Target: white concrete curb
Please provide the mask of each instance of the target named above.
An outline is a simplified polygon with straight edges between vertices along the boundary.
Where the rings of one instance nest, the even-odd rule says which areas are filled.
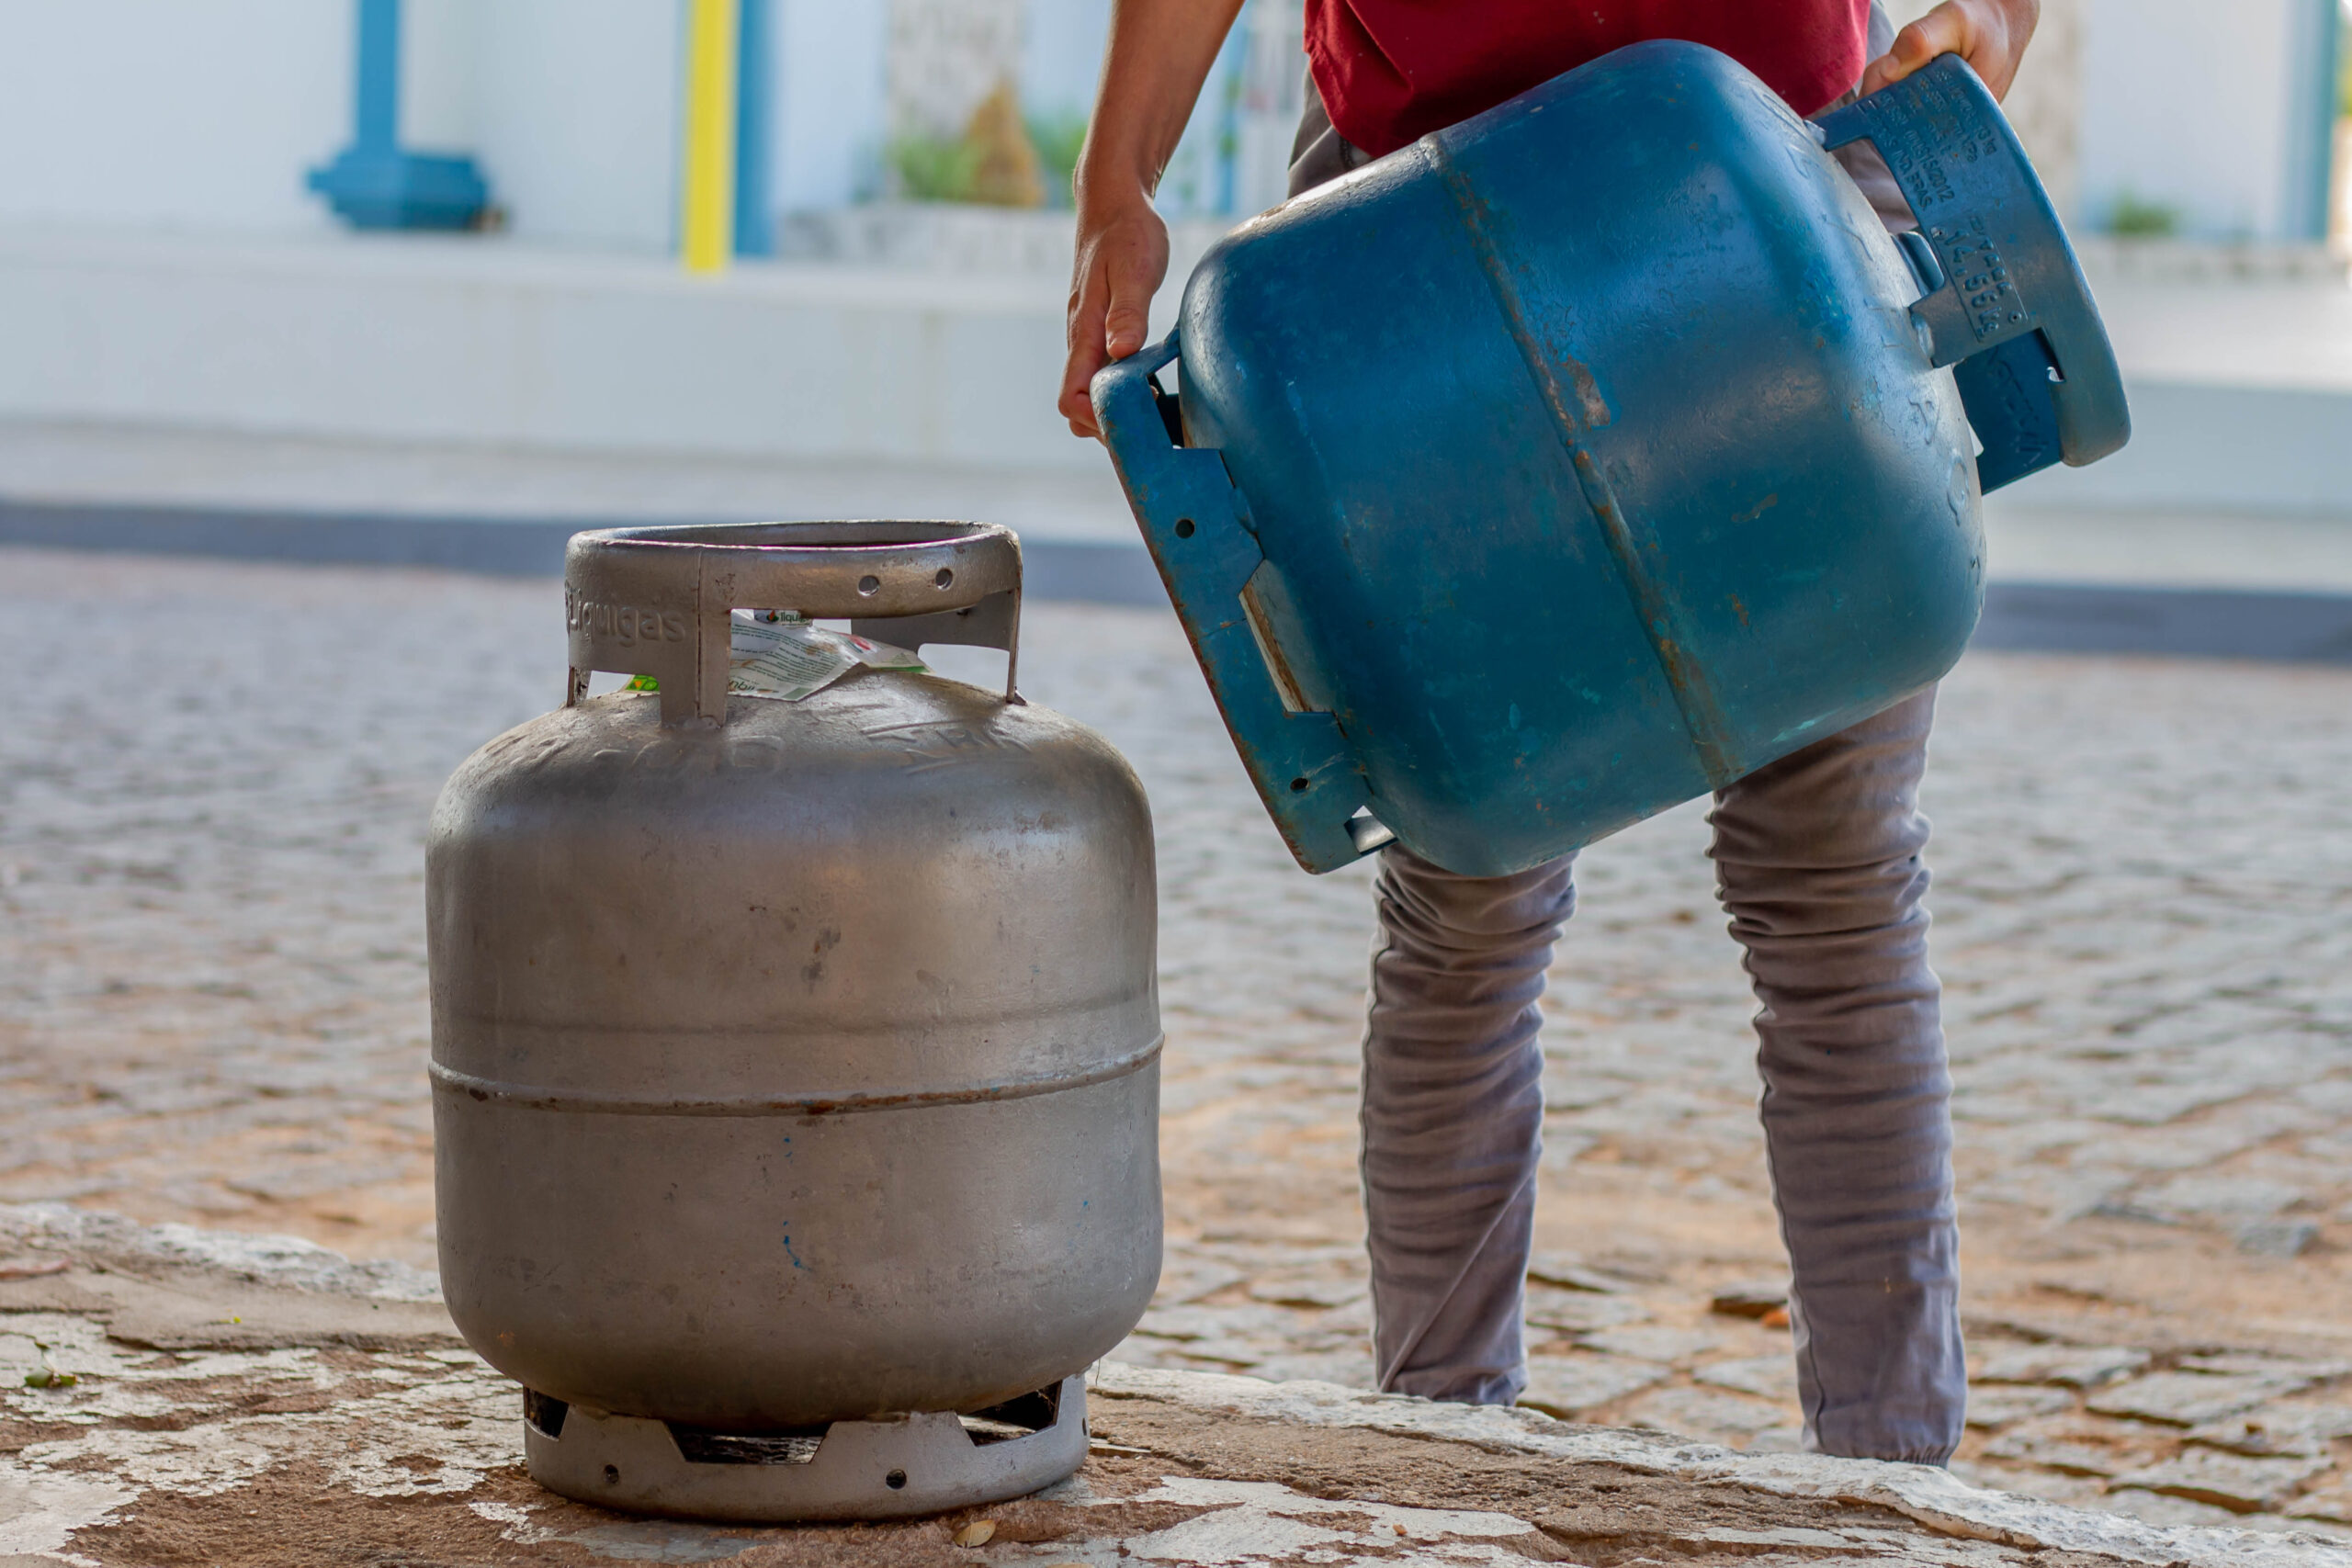
[[[1934,1467],[1791,1454],[1749,1455],[1644,1430],[1573,1426],[1528,1410],[1444,1404],[1311,1382],[1271,1382],[1248,1377],[1140,1368],[1106,1360],[1091,1374],[1090,1390],[1101,1400],[1134,1398],[1259,1421],[1385,1433],[1581,1464],[1596,1464],[1779,1496],[1879,1506],[1902,1514],[1938,1534],[2026,1549],[2070,1551],[2166,1568],[2352,1568],[2352,1545],[2316,1536],[2211,1528],[2161,1528],[2131,1518],[1972,1486]],[[175,1224],[146,1226],[119,1216],[46,1204],[0,1205],[0,1239],[107,1262],[210,1271],[266,1286],[401,1301],[436,1301],[437,1282],[431,1274],[395,1263],[356,1263],[302,1238],[203,1231]]]
[[[345,1294],[384,1301],[438,1303],[442,1298],[436,1275],[393,1260],[356,1262],[315,1243],[293,1235],[203,1230],[177,1224],[149,1226],[118,1214],[77,1210],[62,1203],[0,1204],[0,1239],[26,1248],[58,1251],[107,1264],[199,1269],[250,1284],[322,1293]]]
[[[1271,1383],[1251,1378],[1139,1368],[1107,1361],[1097,1368],[1091,1386],[1101,1398],[1147,1398],[1188,1408],[1227,1411],[1252,1419],[1375,1431],[1694,1480],[1783,1496],[1815,1498],[1890,1508],[1939,1533],[2025,1548],[2093,1553],[2127,1562],[2194,1568],[2352,1568],[2352,1548],[2320,1536],[2205,1528],[2165,1529],[2132,1519],[1973,1487],[1938,1468],[1809,1455],[1742,1455],[1713,1445],[1679,1442],[1668,1436],[1625,1429],[1575,1427],[1526,1410],[1441,1404],[1402,1395],[1371,1393],[1319,1382]]]

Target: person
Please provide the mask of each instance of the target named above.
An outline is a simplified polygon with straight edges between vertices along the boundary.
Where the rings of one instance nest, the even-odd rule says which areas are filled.
[[[1926,959],[1927,823],[1917,807],[1935,695],[1931,690],[1718,791],[1710,818],[1720,893],[1754,987],[1768,1163],[1792,1275],[1789,1309],[1807,1449],[1835,1454],[1941,1464],[1962,1436],[1965,1396],[1946,1066],[1936,978]],[[1364,1051],[1362,1156],[1380,1387],[1439,1399],[1507,1404],[1525,1387],[1522,1312],[1543,1109],[1537,1005],[1556,936],[1574,908],[1573,855],[1508,877],[1462,877],[1391,846],[1374,881],[1378,923]],[[1294,195],[1627,43],[1665,36],[1710,44],[1739,60],[1806,116],[1907,76],[1944,52],[1959,52],[1997,96],[2007,93],[2038,18],[2038,0],[1948,0],[1897,33],[1869,0],[1306,0],[1307,104],[1291,166]],[[1168,237],[1151,197],[1241,0],[1114,0],[1099,98],[1074,179],[1078,234],[1060,410],[1077,435],[1098,435],[1087,388],[1100,367],[1144,346],[1148,306],[1167,270]],[[1883,165],[1861,146],[1849,164],[1890,226],[1908,220]]]

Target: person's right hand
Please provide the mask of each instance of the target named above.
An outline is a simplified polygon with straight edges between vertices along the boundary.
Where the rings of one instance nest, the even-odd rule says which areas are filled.
[[[1077,436],[1100,437],[1089,393],[1091,379],[1106,363],[1138,352],[1148,337],[1149,302],[1165,276],[1170,256],[1167,227],[1146,195],[1138,189],[1115,199],[1091,201],[1080,196],[1078,238],[1067,321],[1068,357],[1057,407]]]
[[[1915,73],[1942,53],[1959,53],[1976,73],[1997,101],[2005,98],[2017,74],[2023,53],[2037,28],[2042,0],[1947,0],[1901,30],[1888,53],[1868,65],[1858,88],[1865,96]]]

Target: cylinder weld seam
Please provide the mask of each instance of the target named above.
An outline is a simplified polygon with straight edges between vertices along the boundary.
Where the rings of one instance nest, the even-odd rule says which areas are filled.
[[[1079,1072],[939,1090],[878,1094],[849,1094],[767,1099],[739,1097],[654,1100],[546,1089],[484,1078],[432,1061],[427,1072],[435,1089],[520,1109],[584,1114],[701,1117],[818,1116],[1011,1101],[1098,1085],[1128,1076],[1156,1063],[1164,1043],[1164,1033],[1138,1051]]]
[[[1586,438],[1584,427],[1500,253],[1492,214],[1483,197],[1455,166],[1441,135],[1432,135],[1419,144],[1454,202],[1505,322],[1569,457],[1577,482],[1646,633],[1705,777],[1718,788],[1740,775],[1734,734],[1713,688],[1691,650],[1686,618],[1658,579],[1659,548],[1646,527],[1626,512]]]

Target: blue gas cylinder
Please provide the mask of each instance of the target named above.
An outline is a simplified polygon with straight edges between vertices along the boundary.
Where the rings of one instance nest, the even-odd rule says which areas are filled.
[[[1960,657],[1982,606],[1981,493],[2053,462],[2087,463],[2122,446],[2129,421],[2115,358],[2061,224],[2010,128],[1974,73],[1955,56],[1811,124],[1727,56],[1690,43],[1649,42],[1613,53],[1246,223],[1200,263],[1168,340],[1098,374],[1091,395],[1121,480],[1240,753],[1296,859],[1323,872],[1393,840],[1448,870],[1487,875],[1529,866],[1727,783],[1936,682]],[[1867,138],[1884,154],[1920,224],[1893,238],[1828,149]],[[1180,363],[1177,395],[1156,373]]]

